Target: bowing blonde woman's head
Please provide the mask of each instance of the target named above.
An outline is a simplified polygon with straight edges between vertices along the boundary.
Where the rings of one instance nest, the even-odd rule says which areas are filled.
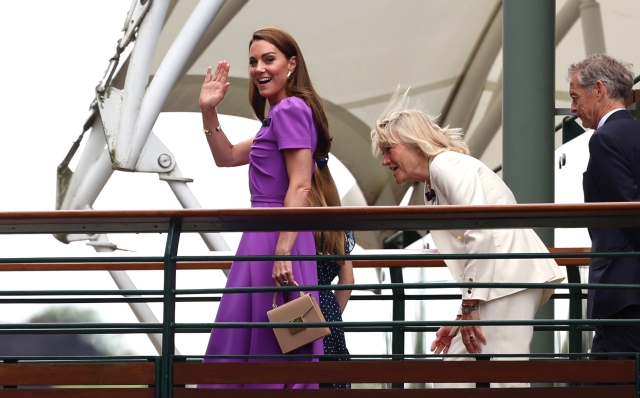
[[[462,139],[463,134],[461,129],[457,128],[441,127],[434,122],[436,118],[429,115],[416,107],[411,107],[408,94],[409,90],[402,93],[397,89],[385,110],[376,122],[375,128],[371,130],[372,149],[373,155],[377,156],[386,148],[391,148],[403,144],[413,148],[419,148],[426,157],[431,158],[445,151],[453,151],[469,155],[469,149]]]

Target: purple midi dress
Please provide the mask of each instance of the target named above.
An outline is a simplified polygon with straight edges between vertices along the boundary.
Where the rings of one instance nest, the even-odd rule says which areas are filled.
[[[317,144],[317,134],[311,110],[301,98],[289,97],[270,109],[265,122],[253,141],[250,154],[249,178],[252,207],[282,207],[289,182],[284,156],[282,150],[307,148],[314,152]],[[310,358],[291,358],[282,354],[272,328],[217,329],[213,328],[205,355],[283,355],[279,358],[256,359],[205,358],[203,362],[249,362],[318,361]],[[268,322],[267,313],[271,308],[273,293],[243,293],[239,294],[223,294],[216,317],[216,322]],[[226,287],[242,287],[275,286],[272,279],[273,261],[236,261],[232,263]],[[244,232],[237,251],[237,255],[274,255],[279,232]],[[292,261],[293,276],[299,285],[318,285],[316,261]],[[210,384],[197,386],[201,388],[280,388],[307,389],[318,388],[318,384]],[[291,255],[312,255],[316,253],[313,235],[309,230],[298,233]],[[321,339],[295,350],[291,354],[323,355],[323,343]],[[297,292],[285,295],[288,300],[296,298]],[[318,292],[311,292],[318,302]],[[278,300],[282,305],[282,295],[278,294]]]

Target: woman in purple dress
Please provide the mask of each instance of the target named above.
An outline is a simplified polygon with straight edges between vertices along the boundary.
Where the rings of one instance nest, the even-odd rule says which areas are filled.
[[[266,28],[254,32],[249,49],[250,101],[256,115],[264,124],[254,138],[231,145],[219,123],[216,107],[222,100],[230,83],[227,79],[230,67],[226,61],[219,62],[215,70],[209,67],[202,87],[199,101],[202,112],[205,134],[217,166],[230,167],[249,164],[249,179],[252,207],[303,207],[307,205],[315,159],[324,159],[331,148],[332,142],[321,100],[313,89],[303,57],[295,40],[285,32],[274,28]],[[239,261],[232,263],[226,287],[282,286],[297,283],[301,285],[318,285],[316,261]],[[235,329],[213,328],[206,355],[276,355],[282,353],[271,328]],[[236,255],[312,255],[316,253],[313,235],[310,231],[300,232],[244,232]],[[223,294],[216,317],[216,322],[268,322],[267,311],[271,309],[273,293]],[[223,384],[198,386],[208,388],[286,388],[303,389],[318,388],[317,384]],[[283,357],[275,359],[246,359],[206,358],[204,362],[279,361],[314,361],[318,359],[294,358]],[[292,354],[308,354],[319,355],[323,353],[322,339],[292,351]],[[285,294],[287,300],[295,298],[296,293]],[[265,118],[266,101],[269,101],[269,111]],[[311,292],[318,302],[318,292]]]

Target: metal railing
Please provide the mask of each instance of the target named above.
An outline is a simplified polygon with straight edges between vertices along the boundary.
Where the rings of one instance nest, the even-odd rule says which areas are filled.
[[[163,350],[159,359],[158,390],[162,397],[173,396],[172,362],[204,357],[174,355],[176,333],[208,332],[212,327],[261,328],[285,327],[289,324],[257,323],[175,323],[175,304],[180,301],[219,300],[219,294],[263,291],[320,290],[350,289],[355,290],[375,289],[397,291],[408,289],[437,289],[468,286],[489,287],[496,284],[470,283],[406,283],[254,288],[210,289],[176,289],[177,263],[193,264],[234,261],[235,256],[177,256],[180,234],[186,231],[193,232],[263,230],[399,230],[422,229],[473,229],[555,227],[567,228],[617,226],[640,227],[640,203],[611,203],[605,204],[553,205],[469,206],[409,207],[328,208],[217,210],[190,210],[122,212],[77,211],[26,213],[0,213],[0,234],[43,233],[167,232],[167,243],[163,257],[18,258],[0,259],[0,270],[4,263],[16,267],[32,264],[64,264],[68,267],[79,263],[132,264],[162,264],[164,271],[164,286],[163,290],[105,291],[86,290],[58,291],[22,291],[0,292],[1,303],[48,303],[163,302],[163,321],[159,323],[132,324],[128,323],[0,324],[0,334],[69,333],[87,334],[92,333],[118,334],[123,333],[163,333]],[[394,341],[400,340],[405,332],[434,330],[439,326],[468,324],[485,325],[532,325],[539,330],[567,330],[574,333],[594,325],[635,323],[639,320],[581,320],[580,301],[583,297],[581,290],[588,288],[615,289],[639,289],[634,285],[591,285],[578,283],[570,274],[570,283],[556,286],[570,290],[569,294],[555,294],[554,298],[571,299],[574,303],[568,320],[499,321],[405,321],[395,316],[393,321],[367,322],[344,322],[340,325],[352,332],[387,331],[394,333]],[[582,260],[592,257],[636,257],[635,253],[587,253],[583,252],[456,255],[446,254],[396,254],[368,254],[330,257],[378,264],[385,261],[429,261],[451,259],[490,258],[552,258]],[[395,300],[456,299],[459,295],[396,295],[379,296],[374,298]],[[283,259],[316,260],[318,256],[242,256],[243,260]],[[397,359],[422,356],[404,355],[403,346],[395,344],[391,355],[381,357]],[[505,287],[544,288],[548,285],[521,283],[499,285]],[[580,344],[570,343],[570,352],[579,353]],[[308,324],[309,328],[326,324]],[[121,297],[133,294],[140,297]],[[57,299],[49,296],[66,296]]]

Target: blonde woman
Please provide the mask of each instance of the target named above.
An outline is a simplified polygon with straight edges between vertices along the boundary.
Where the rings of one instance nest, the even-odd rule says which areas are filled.
[[[408,91],[403,94],[396,92],[371,133],[373,155],[382,154],[382,165],[390,170],[398,184],[410,181],[425,182],[425,205],[499,205],[516,204],[513,194],[502,180],[480,161],[470,156],[468,148],[462,140],[462,130],[438,126],[430,116],[420,110],[409,107]],[[458,328],[446,326],[439,329],[431,346],[433,353],[454,354],[528,354],[533,333],[533,326],[465,326]],[[538,307],[548,300],[554,289],[487,288],[473,287],[461,289],[462,301],[456,320],[533,320]],[[474,282],[533,283],[560,282],[565,277],[553,259],[471,259],[467,260],[445,260],[456,282]],[[532,229],[452,230],[430,231],[439,253],[464,254],[495,253],[546,253],[547,249]],[[474,387],[471,383],[444,384],[437,387]],[[527,386],[519,383],[503,384],[493,383],[491,387],[508,387]],[[474,360],[473,358],[445,357],[445,360]]]

